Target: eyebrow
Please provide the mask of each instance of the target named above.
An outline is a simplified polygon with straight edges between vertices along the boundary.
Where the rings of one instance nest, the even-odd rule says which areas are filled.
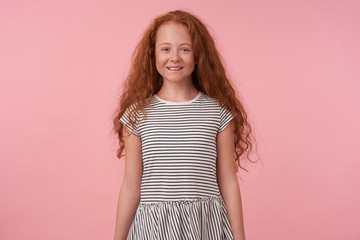
[[[161,45],[159,46],[164,45],[171,45],[171,43],[165,42],[158,45]],[[184,45],[193,46],[191,44],[187,43],[181,43],[180,46]]]

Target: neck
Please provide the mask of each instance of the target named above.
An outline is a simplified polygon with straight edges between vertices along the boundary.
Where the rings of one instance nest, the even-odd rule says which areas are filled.
[[[191,82],[187,84],[181,83],[173,83],[163,82],[163,84],[160,90],[158,91],[157,96],[165,100],[175,102],[181,102],[188,101],[196,97],[199,92]]]

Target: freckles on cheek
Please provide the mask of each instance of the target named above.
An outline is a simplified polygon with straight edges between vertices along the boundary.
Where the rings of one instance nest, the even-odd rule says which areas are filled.
[[[157,65],[164,65],[164,59],[160,57],[159,57],[155,59],[157,60],[156,61]]]
[[[155,56],[155,61],[159,61],[160,57],[159,53],[156,51],[155,50],[154,58]]]

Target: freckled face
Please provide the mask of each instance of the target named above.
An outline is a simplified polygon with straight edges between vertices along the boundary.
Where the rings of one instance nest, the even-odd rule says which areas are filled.
[[[157,34],[155,46],[155,50],[156,66],[158,73],[163,77],[163,81],[176,82],[187,81],[191,81],[191,74],[194,70],[195,64],[191,38],[187,27],[182,24],[171,22],[164,24],[158,29]]]

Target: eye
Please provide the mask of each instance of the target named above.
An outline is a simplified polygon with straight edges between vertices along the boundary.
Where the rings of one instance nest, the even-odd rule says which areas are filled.
[[[164,48],[162,49],[160,50],[162,51],[169,51],[169,48]]]
[[[186,48],[183,48],[182,51],[186,52],[190,52],[190,49]]]

